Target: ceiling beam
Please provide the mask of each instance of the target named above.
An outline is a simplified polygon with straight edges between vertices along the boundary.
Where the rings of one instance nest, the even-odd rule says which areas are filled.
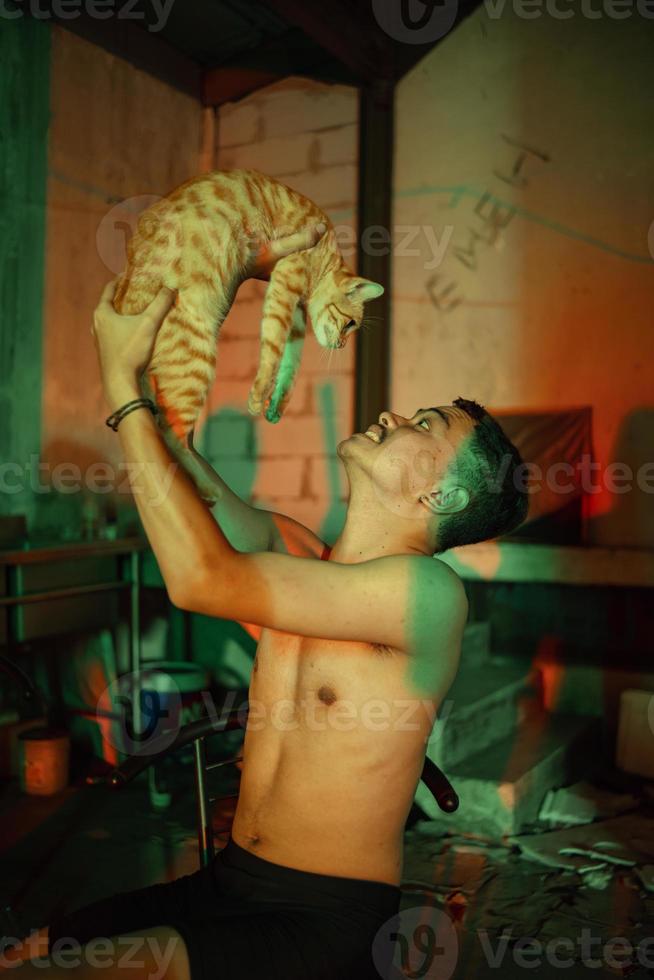
[[[332,0],[328,3],[311,3],[306,0],[264,0],[264,2],[288,23],[300,28],[303,32],[351,70],[356,78],[364,82],[371,82],[380,77],[391,78],[393,73],[393,44],[369,16],[366,21],[360,20],[342,0]]]
[[[204,104],[217,107],[226,102],[239,100],[265,86],[290,76],[306,77],[329,84],[337,83],[357,86],[361,81],[341,62],[319,47],[298,28],[290,27],[286,32],[274,38],[267,38],[255,48],[244,51],[237,57],[205,69],[203,77]]]
[[[131,21],[115,16],[105,19],[98,19],[89,15],[82,3],[76,11],[73,19],[57,17],[56,6],[49,0],[40,0],[39,15],[42,19],[47,11],[50,21],[92,43],[111,54],[115,55],[175,88],[200,100],[202,92],[202,74],[200,66],[154,33],[143,28],[138,21]],[[24,13],[29,14],[29,4]]]
[[[277,73],[253,69],[230,67],[218,67],[206,71],[203,76],[203,105],[217,107],[225,103],[239,100],[268,85],[280,80],[282,76]]]

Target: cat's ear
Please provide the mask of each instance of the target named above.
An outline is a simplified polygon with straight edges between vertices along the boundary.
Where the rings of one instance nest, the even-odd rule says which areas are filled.
[[[386,291],[382,285],[366,279],[357,277],[353,277],[350,281],[346,293],[348,297],[359,299],[364,303],[375,299],[382,295]]]

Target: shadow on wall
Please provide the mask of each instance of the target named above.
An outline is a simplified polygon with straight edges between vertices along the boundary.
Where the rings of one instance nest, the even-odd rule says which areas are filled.
[[[631,547],[654,548],[654,408],[643,407],[629,413],[621,424],[612,454],[613,470],[609,467],[606,474],[612,476],[613,490],[608,487],[598,499],[602,505],[591,521],[590,538],[603,544],[620,546],[628,541]]]
[[[258,474],[258,452],[257,427],[268,423],[256,422],[249,414],[234,406],[222,408],[208,419],[202,431],[200,451],[235,493],[249,504],[259,496],[273,498],[269,509],[275,509],[274,493],[258,495],[256,487]],[[311,528],[325,541],[332,543],[341,532],[347,511],[347,502],[341,498],[340,479],[340,462],[337,455],[338,437],[336,418],[341,407],[336,403],[336,386],[329,381],[316,387],[317,409],[321,419],[323,447],[322,452],[326,465],[326,486],[319,491],[320,498],[327,501],[319,526]],[[315,454],[316,446],[292,445],[288,449],[288,456],[304,457],[304,452]],[[268,460],[266,464],[274,469],[275,460]],[[292,507],[288,507],[289,516],[293,517]],[[279,426],[285,426],[283,418]]]
[[[199,445],[200,451],[234,492],[247,503],[253,503],[258,473],[258,451],[257,428],[258,424],[248,413],[229,405],[222,408],[210,417],[203,428]],[[193,659],[210,669],[217,683],[227,688],[240,688],[248,685],[257,643],[237,623],[194,615],[192,631]],[[346,502],[340,499],[339,469],[340,463],[336,454],[338,440],[335,416],[337,409],[334,384],[326,383],[317,388],[318,405],[321,417],[325,456],[327,461],[327,485],[323,491],[328,503],[319,528],[313,528],[323,540],[332,543],[341,531],[347,508]],[[289,448],[289,455],[302,455],[303,447],[294,445]],[[272,459],[265,464],[274,468],[275,463]],[[305,447],[314,451],[316,447]]]
[[[72,440],[58,439],[49,442],[44,448],[37,466],[29,465],[28,478],[33,501],[32,518],[30,522],[30,538],[34,541],[78,540],[105,536],[106,525],[115,524],[115,535],[121,537],[138,532],[139,519],[130,488],[125,467],[118,461],[109,459],[95,446]]]
[[[233,492],[246,502],[250,502],[253,495],[257,472],[257,447],[256,428],[252,417],[236,408],[223,407],[207,420],[201,434],[200,452],[217,471]]]
[[[247,503],[251,503],[257,472],[256,429],[252,417],[233,407],[224,407],[208,418],[202,430],[198,446],[199,451],[214,468],[234,493]],[[256,648],[255,640],[236,622],[194,614],[191,618],[191,643],[193,660],[208,669],[217,685],[229,689],[241,689],[248,686]]]
[[[342,530],[347,512],[347,502],[341,499],[340,494],[339,468],[341,464],[336,454],[338,439],[335,421],[336,405],[334,385],[327,382],[318,388],[318,400],[323,422],[323,427],[327,465],[327,481],[328,485],[325,489],[329,496],[329,504],[324,516],[318,533],[323,540],[331,545],[337,539]]]

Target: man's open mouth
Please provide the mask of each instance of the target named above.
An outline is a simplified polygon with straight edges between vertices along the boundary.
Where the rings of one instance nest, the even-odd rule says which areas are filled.
[[[377,443],[382,442],[384,437],[385,431],[381,426],[377,424],[372,424],[369,428],[364,434],[373,441]]]

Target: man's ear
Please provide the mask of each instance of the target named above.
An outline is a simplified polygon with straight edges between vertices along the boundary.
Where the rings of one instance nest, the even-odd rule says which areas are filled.
[[[375,299],[382,295],[385,291],[383,286],[367,279],[354,277],[351,283],[347,290],[347,296],[361,300],[364,303]]]
[[[445,490],[432,491],[428,496],[421,497],[421,501],[430,509],[433,514],[440,515],[459,513],[466,509],[470,500],[470,494],[465,487],[455,486]]]

